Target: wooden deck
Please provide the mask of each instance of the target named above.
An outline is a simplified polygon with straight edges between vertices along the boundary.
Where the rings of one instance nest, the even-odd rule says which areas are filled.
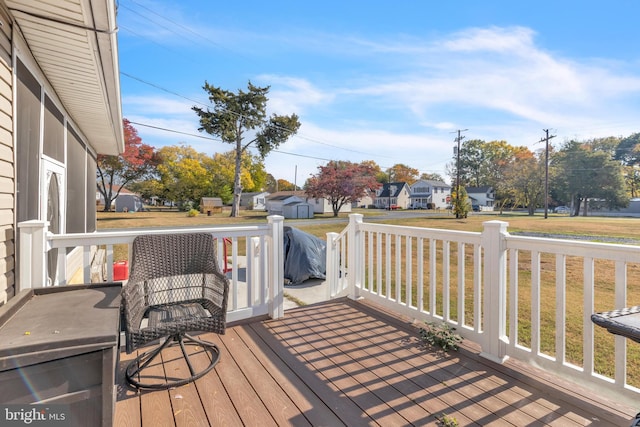
[[[405,321],[388,315],[364,303],[340,300],[287,311],[283,319],[256,322],[230,327],[225,336],[209,335],[202,336],[218,343],[222,351],[221,360],[214,370],[192,384],[166,391],[134,391],[124,384],[122,368],[131,356],[121,352],[118,395],[114,425],[119,426],[340,426],[379,425],[383,426],[440,425],[443,414],[456,419],[459,425],[531,426],[544,425],[567,426],[581,425],[614,426],[629,425],[634,413],[632,409],[614,405],[577,387],[513,362],[498,365],[480,358],[474,343],[465,343],[460,351],[447,354],[420,346],[415,328]],[[187,368],[171,360],[165,360],[165,372],[179,371]],[[162,366],[158,365],[158,374],[163,375]]]

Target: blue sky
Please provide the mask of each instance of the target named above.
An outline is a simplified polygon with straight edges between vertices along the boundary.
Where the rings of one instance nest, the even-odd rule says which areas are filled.
[[[118,21],[123,116],[133,122],[144,142],[156,148],[184,143],[210,155],[233,148],[198,131],[198,118],[190,107],[207,105],[204,82],[232,91],[246,89],[248,81],[260,86],[270,86],[268,114],[298,114],[302,125],[297,134],[265,159],[266,169],[272,176],[301,184],[329,160],[374,161],[384,169],[400,162],[424,172],[436,172],[446,178],[446,166],[452,159],[457,129],[469,129],[462,134],[468,139],[503,140],[514,146],[542,149],[543,129],[550,129],[557,147],[567,140],[611,136],[627,136],[640,130],[640,40],[637,25],[640,0],[481,1],[463,0],[452,2],[419,0],[375,1],[211,1],[119,0]]]

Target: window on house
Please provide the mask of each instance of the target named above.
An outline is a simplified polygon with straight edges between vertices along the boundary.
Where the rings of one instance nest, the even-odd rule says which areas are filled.
[[[62,163],[64,162],[64,117],[48,96],[45,96],[44,123],[44,128],[43,153],[48,156]]]
[[[70,128],[68,128],[67,147],[67,186],[66,233],[82,233],[86,231],[86,220],[85,222],[86,208],[85,195],[87,194],[86,185],[87,181],[86,176],[86,168],[87,162],[86,150],[78,135]]]
[[[39,182],[40,158],[39,154],[41,105],[42,90],[41,86],[23,63],[18,58],[17,63],[17,74],[16,103],[17,107],[16,118],[16,166],[17,202],[16,221],[20,222],[39,218]]]
[[[97,210],[96,195],[96,188],[95,182],[97,171],[97,159],[90,154],[86,155],[87,161],[87,176],[85,180],[87,182],[86,191],[86,232],[92,232],[96,231],[97,219],[97,215],[96,208]]]

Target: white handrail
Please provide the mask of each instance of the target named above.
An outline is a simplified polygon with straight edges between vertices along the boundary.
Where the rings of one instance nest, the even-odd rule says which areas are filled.
[[[510,235],[507,231],[507,222],[486,221],[482,233],[369,223],[362,223],[362,215],[352,214],[348,226],[340,233],[327,234],[331,256],[327,255],[327,275],[331,287],[341,271],[348,265],[350,296],[367,298],[388,309],[417,320],[446,322],[464,337],[481,344],[482,356],[499,363],[510,357],[534,364],[596,390],[605,389],[615,393],[623,401],[629,402],[640,399],[640,388],[629,385],[626,379],[627,340],[615,337],[615,367],[611,378],[597,372],[595,338],[596,329],[589,318],[599,300],[595,291],[605,285],[596,282],[596,271],[600,263],[611,263],[613,274],[597,280],[609,282],[611,306],[607,309],[621,308],[630,305],[625,298],[631,283],[640,282],[640,246]],[[583,337],[581,363],[566,360],[568,341],[565,332],[568,327],[576,328],[575,321],[567,322],[567,292],[581,292],[582,314],[578,325]],[[542,349],[542,315],[544,310],[548,319],[550,310],[556,323],[554,328],[555,350]],[[580,259],[580,282],[568,283],[567,264],[571,258],[573,266]],[[542,296],[543,285],[548,296],[549,274],[556,275],[552,281],[554,301]],[[521,341],[519,331],[522,324],[530,334],[527,345]],[[530,283],[531,295],[521,296],[524,277]],[[529,318],[521,318],[524,310],[531,313]],[[347,244],[346,254],[337,250]],[[599,336],[608,337],[606,332],[598,330]]]
[[[171,234],[190,233],[195,231],[212,234],[217,240],[217,254],[220,266],[226,266],[230,261],[232,268],[229,274],[231,280],[230,311],[227,317],[229,322],[266,314],[275,318],[283,316],[283,226],[284,218],[280,216],[268,216],[266,224],[164,229],[157,228],[111,231],[99,231],[91,233],[56,234],[47,232],[47,223],[40,221],[30,221],[19,224],[20,231],[19,288],[66,285],[73,272],[66,270],[70,260],[76,259],[78,267],[82,269],[82,281],[89,284],[92,280],[91,273],[92,258],[98,245],[106,249],[106,281],[113,281],[114,245],[124,244],[130,246],[136,236],[143,234]],[[56,283],[47,283],[47,270],[53,258],[46,255],[58,253],[56,265],[58,273]],[[244,240],[246,260],[241,262],[238,252],[240,240]],[[225,253],[225,238],[231,241],[231,255]],[[241,276],[240,269],[245,273]]]

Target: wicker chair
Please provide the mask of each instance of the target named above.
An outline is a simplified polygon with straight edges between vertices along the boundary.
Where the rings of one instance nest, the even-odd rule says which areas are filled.
[[[225,333],[229,280],[220,272],[216,256],[213,236],[205,233],[189,233],[191,234],[145,235],[136,237],[133,243],[130,279],[123,289],[123,309],[127,354],[160,338],[161,343],[156,347],[139,355],[126,368],[126,380],[136,388],[163,389],[179,386],[193,381],[209,372],[219,360],[220,352],[216,344],[192,337],[189,333],[204,332]],[[145,375],[145,370],[164,348],[179,345],[190,372],[188,379],[168,377],[157,383],[158,375]],[[186,346],[196,346],[208,353],[210,362],[204,370],[195,371]],[[156,382],[149,382],[148,378],[155,378]]]
[[[635,306],[606,312],[595,313],[591,315],[591,320],[597,325],[606,328],[610,333],[623,336],[640,343],[640,306]]]

